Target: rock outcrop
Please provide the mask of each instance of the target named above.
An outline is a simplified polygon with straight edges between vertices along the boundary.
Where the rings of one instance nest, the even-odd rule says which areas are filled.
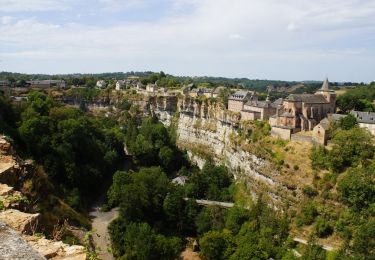
[[[235,179],[243,181],[255,199],[259,193],[268,194],[272,205],[279,208],[287,201],[292,203],[296,201],[293,191],[279,178],[280,173],[271,162],[252,153],[243,149],[242,147],[234,145],[232,139],[236,137],[238,129],[241,123],[238,114],[227,110],[221,103],[208,100],[202,100],[186,97],[178,101],[176,111],[172,109],[163,109],[166,105],[157,107],[155,111],[159,118],[176,117],[175,121],[177,132],[177,144],[181,149],[186,150],[192,162],[196,163],[201,169],[208,158],[215,160],[215,164],[223,164],[227,166],[234,175]],[[160,120],[167,125],[165,120]],[[168,116],[163,115],[168,112]]]
[[[27,167],[30,165],[30,161],[24,161],[17,157],[13,150],[10,142],[6,137],[2,136],[0,138],[0,259],[57,259],[82,260],[86,259],[86,249],[82,246],[71,246],[59,241],[54,241],[46,239],[42,237],[33,236],[37,229],[40,216],[39,213],[26,213],[17,209],[25,198],[22,193],[16,190],[12,185],[19,185],[20,180],[28,173]]]
[[[35,250],[48,259],[59,260],[59,259],[80,260],[86,260],[86,252],[83,246],[74,245],[72,246],[65,244],[60,241],[55,241],[49,240],[43,237],[29,236],[22,236],[31,246]]]
[[[35,229],[36,227],[38,222],[39,214],[33,214],[21,212],[17,210],[13,209],[10,209],[0,212],[0,221],[5,223],[17,231],[24,234],[25,233],[32,233]]]
[[[20,234],[15,231],[4,223],[0,222],[0,253],[1,259],[34,259],[32,260],[46,259],[29,245],[20,235]]]

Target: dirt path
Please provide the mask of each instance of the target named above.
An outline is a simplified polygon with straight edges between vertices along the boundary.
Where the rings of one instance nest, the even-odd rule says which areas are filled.
[[[92,216],[92,221],[93,239],[97,249],[99,248],[98,252],[100,259],[105,260],[111,260],[115,258],[111,255],[113,254],[107,251],[110,247],[110,238],[108,232],[108,226],[111,221],[118,217],[118,208],[115,208],[108,212],[101,212],[99,207],[94,207],[90,213],[91,218]]]

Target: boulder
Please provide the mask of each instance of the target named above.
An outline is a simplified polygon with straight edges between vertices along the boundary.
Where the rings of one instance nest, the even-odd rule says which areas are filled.
[[[73,260],[85,260],[87,256],[85,248],[82,246],[75,245],[71,246],[64,243],[60,241],[55,241],[49,240],[43,237],[29,236],[24,236],[24,238],[31,246],[33,248],[47,259],[59,260],[61,259],[68,260],[66,259]]]
[[[30,259],[41,260],[45,258],[36,251],[24,240],[22,238],[19,234],[4,223],[0,222],[0,253],[1,259]]]
[[[36,228],[38,221],[38,219],[40,214],[39,213],[35,214],[26,213],[13,209],[9,209],[4,211],[0,212],[0,221],[5,223],[17,231],[23,233],[32,233]]]

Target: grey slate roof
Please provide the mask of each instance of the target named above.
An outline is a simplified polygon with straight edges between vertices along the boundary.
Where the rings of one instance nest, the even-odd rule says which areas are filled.
[[[291,94],[285,99],[288,101],[298,102],[313,103],[328,103],[326,99],[321,95],[309,94]]]
[[[326,78],[322,85],[321,90],[325,91],[329,91],[329,83],[328,78]]]
[[[245,99],[248,94],[253,95],[254,93],[255,92],[247,91],[238,91],[236,92],[229,97],[229,99],[236,100],[240,100],[240,101]]]
[[[375,124],[375,112],[366,112],[356,111],[352,111],[351,114],[355,116],[357,120],[358,123]]]
[[[319,124],[323,129],[328,130],[330,127],[331,122],[330,121],[328,118],[325,118],[321,120]]]
[[[246,102],[245,105],[247,106],[251,106],[261,108],[267,108],[271,106],[271,102],[269,101],[251,101],[253,100]]]
[[[335,121],[338,121],[342,118],[348,115],[342,114],[329,114],[327,115],[328,119]]]

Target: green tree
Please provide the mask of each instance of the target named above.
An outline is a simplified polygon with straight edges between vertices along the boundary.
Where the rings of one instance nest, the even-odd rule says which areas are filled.
[[[348,115],[340,119],[339,123],[340,127],[344,130],[349,130],[357,126],[358,124],[357,119],[351,114]]]
[[[207,233],[200,239],[200,245],[201,253],[208,259],[217,260],[224,259],[228,259],[232,252],[232,239],[230,235],[225,233],[215,231],[211,231]]]
[[[371,170],[368,172],[362,168],[349,169],[350,170],[342,176],[338,183],[338,189],[340,196],[341,200],[351,206],[358,211],[367,207],[375,201],[375,191],[374,174]]]
[[[355,258],[360,259],[375,259],[375,219],[370,219],[368,222],[360,226],[355,234],[353,244],[353,249]]]

